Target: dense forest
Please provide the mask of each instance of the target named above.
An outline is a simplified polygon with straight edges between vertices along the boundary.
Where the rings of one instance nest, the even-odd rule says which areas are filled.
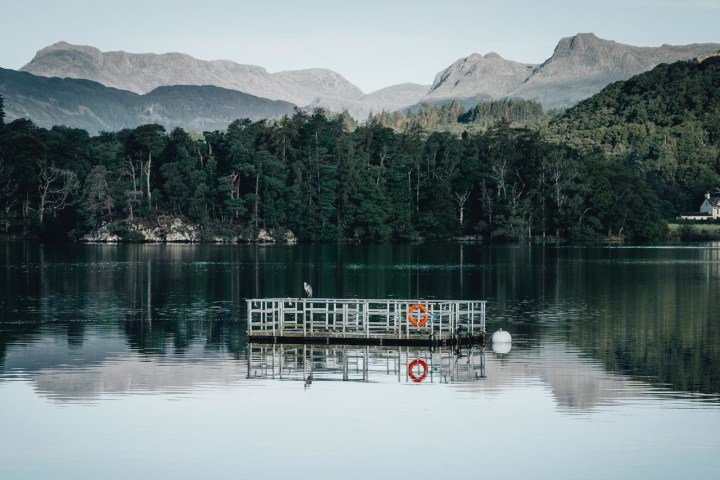
[[[663,203],[663,210],[670,216],[679,212],[696,210],[706,190],[716,191],[720,184],[720,56],[713,56],[700,63],[693,61],[662,64],[651,71],[611,85],[552,121],[547,137],[581,151],[599,149],[605,157],[623,162],[639,174],[648,186]]]
[[[663,239],[667,219],[694,208],[706,189],[720,186],[720,93],[720,60],[716,57],[704,61],[662,65],[650,72],[616,84],[552,119],[532,102],[518,100],[481,104],[467,112],[458,105],[427,107],[405,115],[377,116],[358,126],[347,115],[297,111],[276,121],[235,120],[226,130],[200,133],[149,125],[90,137],[85,131],[58,126],[46,131],[26,119],[0,124],[0,228],[7,236],[67,239],[107,224],[131,240],[129,224],[139,221],[159,222],[162,217],[181,217],[200,226],[204,239],[241,234],[254,239],[260,230],[291,231],[302,241],[400,241],[476,235],[488,239],[512,241],[539,239],[598,239],[613,235],[635,240]]]

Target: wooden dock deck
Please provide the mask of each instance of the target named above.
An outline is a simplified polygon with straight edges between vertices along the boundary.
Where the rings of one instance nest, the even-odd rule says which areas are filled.
[[[266,343],[385,345],[458,345],[485,342],[485,301],[449,300],[298,298],[247,299],[248,336],[251,342]]]

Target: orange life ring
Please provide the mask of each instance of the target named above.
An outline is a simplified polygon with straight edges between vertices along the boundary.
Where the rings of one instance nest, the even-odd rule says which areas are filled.
[[[428,375],[429,371],[428,364],[424,361],[420,359],[413,360],[408,366],[408,374],[410,378],[413,382],[419,383],[425,380]],[[419,365],[423,370],[421,376],[416,376],[412,369]]]
[[[414,304],[409,308],[408,313],[408,319],[411,324],[417,327],[422,327],[426,325],[429,320],[428,311],[427,307],[422,304]],[[418,319],[412,314],[419,310],[423,314],[422,318]]]

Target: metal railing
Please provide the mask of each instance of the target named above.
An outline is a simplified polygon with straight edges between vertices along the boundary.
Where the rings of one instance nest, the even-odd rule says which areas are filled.
[[[407,339],[432,336],[439,338],[448,337],[460,333],[470,335],[485,333],[485,301],[449,300],[356,299],[314,298],[268,298],[268,299],[247,299],[248,336],[299,337],[380,338]]]

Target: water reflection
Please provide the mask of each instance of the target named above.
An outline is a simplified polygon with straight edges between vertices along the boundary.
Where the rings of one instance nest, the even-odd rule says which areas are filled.
[[[374,346],[355,347],[351,346],[280,345],[254,345],[250,344],[247,360],[248,379],[269,379],[303,381],[307,388],[315,381],[346,381],[375,382],[392,381],[408,383],[466,383],[485,379],[485,351],[482,346],[476,349],[469,348],[456,351],[450,349],[386,348]]]
[[[139,322],[134,325],[84,325],[82,342],[74,341],[75,331],[59,325],[46,326],[25,335],[15,335],[13,341],[5,344],[4,364],[0,366],[0,384],[10,381],[30,382],[37,393],[56,402],[99,402],[113,395],[134,395],[139,393],[178,394],[230,388],[236,384],[263,388],[277,381],[297,382],[297,388],[313,388],[319,382],[342,382],[361,383],[371,390],[373,384],[422,385],[438,388],[445,386],[476,396],[501,395],[518,388],[541,386],[547,391],[559,411],[571,414],[584,413],[632,399],[675,397],[691,402],[719,402],[718,396],[684,394],[658,386],[654,382],[607,371],[606,367],[580,349],[559,341],[548,341],[539,346],[533,342],[515,341],[511,354],[497,354],[481,346],[460,351],[408,347],[277,345],[248,344],[239,335],[239,324],[200,322],[192,329],[178,324],[171,328],[163,322],[153,323],[150,338],[135,330],[146,331],[150,327]]]
[[[443,245],[250,247],[246,246],[43,246],[3,244],[0,253],[0,478],[182,478],[206,475],[210,464],[215,474],[277,479],[311,474],[318,478],[466,476],[470,472],[503,478],[676,478],[679,471],[692,478],[714,478],[720,466],[715,450],[720,440],[720,245],[638,248]],[[487,348],[461,353],[418,349],[249,345],[245,332],[245,298],[302,295],[302,281],[309,281],[323,297],[488,299],[488,331],[510,330],[513,340],[511,352],[498,354]]]
[[[168,393],[229,385],[246,376],[239,368],[236,335],[228,330],[228,326],[206,322],[198,324],[191,333],[180,326],[181,335],[175,330],[155,328],[151,331],[159,332],[148,339],[138,341],[133,327],[130,334],[123,330],[123,325],[106,325],[101,328],[87,326],[83,343],[66,342],[59,327],[43,328],[36,334],[22,338],[7,347],[4,364],[0,366],[0,381],[21,380],[33,382],[38,393],[57,401],[70,402],[98,399],[107,394],[126,394],[142,392]],[[145,331],[149,326],[136,323],[139,330]]]
[[[595,395],[592,389],[608,383],[601,373],[626,385],[637,383],[677,394],[703,394],[713,398],[720,393],[720,243],[655,248],[495,246],[441,244],[382,246],[305,245],[301,246],[83,245],[46,246],[4,243],[0,248],[0,381],[21,371],[47,382],[39,365],[47,362],[54,375],[80,364],[92,369],[98,384],[113,385],[104,375],[118,359],[181,364],[190,356],[196,364],[221,359],[237,371],[236,361],[248,362],[245,316],[245,298],[301,296],[303,281],[309,281],[319,295],[331,297],[488,299],[488,331],[505,328],[519,341],[505,357],[488,353],[486,389],[507,378],[522,379],[522,371],[553,386],[559,402],[571,408],[591,408],[612,399],[613,387]],[[128,388],[172,388],[173,381],[132,380],[137,376],[127,373]],[[96,384],[78,387],[78,391],[105,392]],[[562,362],[585,372],[572,375]],[[437,382],[434,369],[428,365],[428,377]],[[560,386],[568,377],[578,387]],[[496,367],[507,373],[493,376]],[[48,385],[43,391],[60,391]]]

